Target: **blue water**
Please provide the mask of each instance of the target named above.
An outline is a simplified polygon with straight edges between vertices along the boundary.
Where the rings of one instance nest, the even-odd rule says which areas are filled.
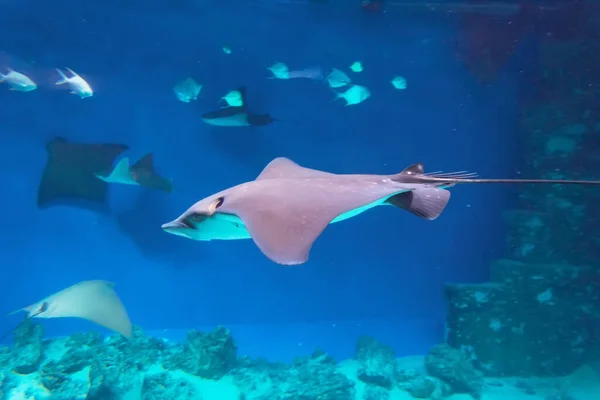
[[[0,3],[0,46],[2,62],[40,77],[38,90],[29,93],[13,92],[0,85],[0,180],[3,184],[1,253],[3,258],[0,312],[10,312],[84,279],[112,280],[134,324],[148,331],[177,336],[179,330],[230,325],[244,354],[285,360],[319,346],[339,357],[351,356],[357,336],[367,333],[393,346],[399,354],[420,354],[443,339],[445,305],[442,286],[448,282],[484,282],[490,261],[503,255],[506,234],[501,214],[515,197],[509,187],[475,186],[453,187],[450,204],[439,220],[426,221],[390,207],[379,208],[327,229],[316,242],[306,265],[283,267],[265,258],[251,241],[196,242],[164,233],[159,226],[177,217],[193,203],[220,190],[255,178],[271,159],[283,155],[305,166],[335,173],[393,174],[416,162],[423,162],[427,171],[472,170],[486,177],[515,177],[521,166],[514,127],[519,81],[533,59],[526,44],[492,83],[484,85],[458,60],[447,40],[457,34],[455,18],[431,14],[413,15],[395,7],[380,15],[362,12],[358,0],[326,5],[306,2],[281,3],[249,0],[178,2],[59,0],[50,2],[4,1]],[[131,186],[111,185],[108,216],[63,205],[41,210],[36,207],[37,188],[47,157],[45,144],[56,136],[87,143],[111,142],[128,144],[131,160],[153,151],[157,171],[173,179],[175,190],[170,194]],[[266,67],[281,61],[296,69],[318,66],[327,71],[337,67],[371,90],[371,98],[356,106],[346,107],[323,82],[311,80],[272,80]],[[247,87],[248,105],[256,112],[269,112],[279,121],[261,128],[218,128],[202,123],[200,114],[216,109],[219,97],[242,84]],[[83,100],[53,86],[54,69],[68,67],[85,76],[95,90],[94,96]],[[204,86],[197,102],[178,102],[171,87],[190,75]],[[48,335],[63,335],[97,326],[67,319],[43,320]],[[408,90],[395,90],[389,82],[397,74],[407,78]],[[21,317],[0,317],[0,331],[12,328]],[[355,61],[361,61],[365,71],[355,74],[347,68]],[[221,50],[226,45],[233,50],[229,56]]]

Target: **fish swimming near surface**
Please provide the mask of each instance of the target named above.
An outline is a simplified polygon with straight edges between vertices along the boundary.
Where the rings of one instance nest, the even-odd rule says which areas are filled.
[[[213,126],[232,127],[255,126],[263,126],[271,123],[275,120],[268,114],[254,114],[249,111],[247,105],[245,87],[241,87],[237,90],[241,97],[241,106],[232,106],[203,114],[201,118],[206,123]]]
[[[303,167],[286,158],[276,158],[268,164],[256,179],[219,192],[197,202],[175,220],[162,225],[162,229],[169,233],[200,241],[221,240],[252,239],[265,256],[277,263],[285,265],[296,265],[305,263],[314,242],[329,224],[344,221],[377,206],[389,205],[405,210],[423,219],[434,220],[441,214],[449,201],[450,193],[447,189],[457,184],[471,183],[546,184],[579,184],[600,185],[600,181],[585,181],[530,179],[478,179],[475,174],[466,172],[448,173],[425,173],[421,163],[411,165],[396,175],[336,174]]]
[[[64,318],[68,317],[84,319],[95,323],[106,328],[117,332],[127,338],[132,338],[132,325],[126,310],[113,288],[114,284],[110,282],[99,280],[81,281],[26,307],[14,311],[8,315],[23,311],[27,313],[27,317],[17,327],[34,318]],[[16,329],[16,327],[0,338],[1,342],[8,334]]]

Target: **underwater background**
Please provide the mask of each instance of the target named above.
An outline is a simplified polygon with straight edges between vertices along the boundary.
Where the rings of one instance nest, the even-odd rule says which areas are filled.
[[[306,264],[282,266],[265,256],[252,240],[195,241],[165,232],[160,226],[179,217],[194,203],[220,191],[255,179],[273,158],[285,157],[305,167],[338,174],[397,174],[414,163],[423,163],[426,172],[470,171],[483,178],[600,179],[598,86],[600,3],[591,0],[439,2],[376,0],[269,0],[77,1],[1,0],[0,5],[0,127],[0,178],[3,185],[2,285],[0,305],[5,314],[36,303],[41,314],[10,331],[24,319],[21,313],[0,318],[0,333],[9,332],[0,351],[0,399],[295,399],[299,400],[458,399],[595,399],[600,397],[600,278],[597,224],[600,189],[591,186],[458,184],[443,215],[431,222],[392,207],[379,207],[326,229],[315,242]],[[89,279],[111,281],[134,327],[131,339],[87,321],[81,307],[73,302],[61,316],[83,317],[42,319],[53,303],[42,298]],[[103,152],[83,145],[117,144],[133,164],[151,152],[153,165],[143,172],[166,178],[168,191],[138,182],[104,183],[96,176],[84,183],[82,172]],[[241,111],[274,118],[257,126],[222,126],[207,114],[239,109],[223,97],[244,94]],[[69,184],[89,196],[66,196]],[[86,93],[80,81],[60,81],[77,76],[94,91]],[[277,76],[279,62],[288,69]]]

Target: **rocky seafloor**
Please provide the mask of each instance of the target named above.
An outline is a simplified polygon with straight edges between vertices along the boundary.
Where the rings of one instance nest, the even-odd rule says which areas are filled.
[[[82,399],[105,400],[340,400],[484,399],[502,399],[583,400],[600,399],[600,374],[591,366],[584,366],[567,377],[550,379],[494,378],[484,377],[464,353],[445,344],[435,345],[427,356],[396,358],[392,349],[370,337],[359,337],[353,359],[338,361],[319,350],[286,364],[239,356],[231,331],[221,326],[209,332],[190,331],[182,344],[146,335],[138,328],[130,340],[117,336],[104,336],[96,332],[79,333],[63,338],[44,339],[43,325],[29,322],[15,331],[14,346],[0,346],[0,399],[21,400],[69,400]]]

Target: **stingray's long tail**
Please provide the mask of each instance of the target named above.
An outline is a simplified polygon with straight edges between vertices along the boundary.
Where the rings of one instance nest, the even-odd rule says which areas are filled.
[[[600,180],[572,180],[558,179],[554,180],[550,179],[487,179],[475,178],[476,174],[462,173],[450,174],[442,174],[434,173],[424,174],[414,178],[417,182],[424,183],[445,183],[454,185],[455,184],[473,183],[490,184],[547,184],[570,185],[600,185]]]
[[[391,178],[399,182],[408,183],[436,184],[440,186],[451,186],[457,184],[473,183],[484,184],[547,184],[570,185],[600,185],[600,180],[577,180],[555,179],[486,179],[478,178],[478,174],[465,171],[451,172],[450,173],[436,172],[425,173],[424,168],[422,163],[417,163],[408,167],[398,174]]]

